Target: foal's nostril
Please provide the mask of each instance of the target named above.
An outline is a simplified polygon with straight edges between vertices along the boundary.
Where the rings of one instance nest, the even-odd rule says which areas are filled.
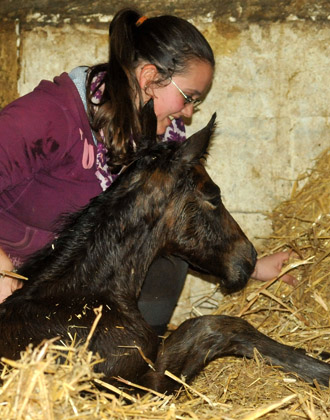
[[[245,287],[255,268],[256,261],[257,257],[257,253],[255,249],[251,243],[246,241],[242,241],[235,246],[235,251],[228,260],[228,264],[226,264],[226,275],[222,277],[222,286],[226,292],[231,293],[240,290]]]
[[[257,252],[253,245],[251,244],[250,243],[249,255],[246,256],[245,264],[243,261],[242,266],[243,271],[245,271],[245,275],[248,277],[250,277],[253,272],[254,271],[257,260]]]
[[[258,255],[256,250],[252,244],[251,243],[252,251],[252,265],[255,266],[257,259],[257,255]]]

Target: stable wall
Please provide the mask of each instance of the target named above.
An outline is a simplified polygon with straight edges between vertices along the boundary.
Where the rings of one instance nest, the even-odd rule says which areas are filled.
[[[267,0],[235,1],[179,1],[111,1],[104,5],[102,1],[27,0],[22,7],[21,1],[13,0],[0,5],[0,107],[33,89],[42,78],[49,79],[78,65],[90,65],[107,60],[108,26],[114,13],[122,6],[136,5],[148,15],[170,13],[187,18],[202,31],[214,49],[216,60],[216,70],[212,90],[186,130],[191,133],[206,124],[213,112],[217,111],[218,123],[208,161],[208,168],[212,177],[221,187],[224,203],[258,247],[263,247],[260,238],[268,237],[272,227],[264,215],[289,196],[293,183],[297,176],[313,165],[313,159],[330,144],[330,85],[329,80],[330,58],[330,5],[328,1],[271,1]],[[178,313],[185,311],[187,298],[189,304],[200,295],[204,296],[209,286],[192,276],[188,280]]]

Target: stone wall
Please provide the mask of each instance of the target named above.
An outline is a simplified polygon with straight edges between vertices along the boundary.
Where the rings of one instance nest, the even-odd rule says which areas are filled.
[[[90,65],[107,59],[108,25],[113,15],[120,7],[136,5],[148,15],[171,13],[187,18],[202,31],[214,49],[216,60],[216,71],[212,88],[200,111],[196,113],[188,130],[188,134],[205,124],[213,112],[217,111],[218,125],[208,161],[210,174],[221,187],[225,204],[254,242],[261,248],[261,238],[269,235],[271,227],[264,214],[289,196],[294,179],[311,165],[315,157],[330,144],[330,85],[329,80],[330,58],[330,4],[328,0],[307,0],[285,1],[263,0],[235,1],[186,0],[178,1],[141,1],[33,0],[14,0],[0,3],[0,52],[1,56],[0,81],[0,107],[17,97],[28,92],[43,78],[51,78],[80,64]],[[206,284],[191,275],[183,296],[192,300],[206,293]]]

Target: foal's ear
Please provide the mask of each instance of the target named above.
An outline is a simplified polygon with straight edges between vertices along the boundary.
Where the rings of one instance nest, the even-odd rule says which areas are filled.
[[[209,122],[205,127],[188,138],[183,145],[183,160],[187,162],[197,158],[201,158],[205,155],[209,145],[210,139],[213,133],[215,126],[216,113],[214,113],[211,118]]]
[[[154,144],[156,138],[157,132],[157,118],[154,111],[154,104],[153,99],[150,99],[143,107],[141,111],[140,117],[142,137],[150,144]]]

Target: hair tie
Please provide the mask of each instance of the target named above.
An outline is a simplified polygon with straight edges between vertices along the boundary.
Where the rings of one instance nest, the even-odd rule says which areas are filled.
[[[142,24],[142,23],[148,19],[146,16],[141,16],[136,22],[135,24],[137,28],[138,27]]]

